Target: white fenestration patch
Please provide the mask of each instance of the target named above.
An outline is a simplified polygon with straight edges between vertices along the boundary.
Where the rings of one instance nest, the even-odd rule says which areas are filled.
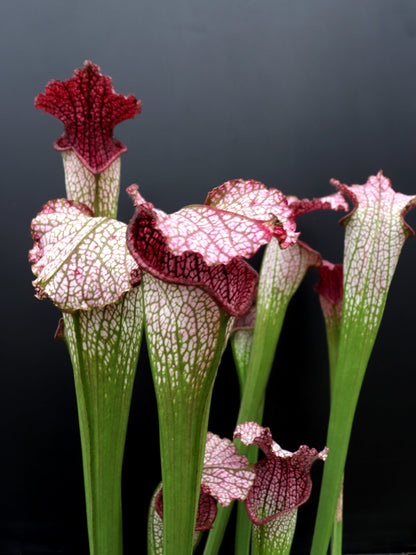
[[[63,199],[55,202],[55,212],[43,211],[32,221],[32,233],[40,237],[31,253],[35,262],[31,268],[37,279],[33,282],[39,298],[49,297],[57,307],[64,311],[89,310],[114,303],[125,293],[131,289],[130,277],[132,271],[138,267],[127,249],[125,237],[127,225],[109,218],[95,218],[85,214]]]
[[[262,526],[252,525],[252,532],[253,536],[252,540],[253,544],[257,545],[261,552],[269,554],[273,553],[278,554],[289,554],[295,530],[297,517],[297,508],[288,512],[282,514],[270,522]]]
[[[269,314],[271,310],[277,315],[276,307],[281,307],[288,303],[291,297],[298,288],[304,277],[308,269],[312,266],[319,266],[321,258],[318,252],[306,247],[301,241],[283,250],[279,247],[277,240],[273,238],[266,249],[262,264],[259,285],[257,303],[263,310]]]
[[[87,169],[79,159],[74,149],[62,151],[62,155],[65,174],[65,179],[67,198],[81,202],[88,206],[96,215],[104,216],[115,218],[117,214],[117,206],[119,194],[121,158],[117,157],[106,169],[99,174],[95,175]]]
[[[87,311],[81,311],[75,314],[64,314],[65,330],[65,336],[71,356],[75,373],[82,377],[82,381],[89,380],[95,384],[100,384],[104,391],[108,388],[104,385],[109,383],[107,394],[112,399],[118,385],[122,391],[131,388],[136,368],[141,339],[143,322],[143,314],[141,288],[139,287],[125,294],[119,302],[109,305],[102,309],[95,309]]]
[[[199,206],[185,208],[171,215],[166,215],[158,221],[158,228],[166,236],[170,251],[176,255],[180,255],[187,251],[197,252],[203,256],[204,260],[208,265],[217,264],[226,264],[233,258],[237,256],[249,258],[258,250],[259,246],[267,243],[272,236],[272,232],[260,222],[249,220],[239,215],[215,210],[211,207]]]
[[[416,197],[394,192],[388,179],[380,173],[375,176],[371,176],[365,185],[354,185],[350,187],[334,182],[345,194],[355,198],[356,209],[346,218],[344,265],[344,319],[354,323],[363,322],[363,334],[378,326],[388,289],[390,285],[402,247],[410,232],[403,220],[403,214],[416,203]]]
[[[195,287],[168,284],[147,274],[143,278],[146,330],[149,349],[154,365],[157,384],[162,385],[169,385],[170,389],[177,388],[196,393],[210,368],[219,348],[224,348],[226,342],[219,347],[218,343],[223,314],[217,305],[202,289]]]
[[[207,487],[207,492],[214,497],[222,506],[227,506],[234,500],[244,500],[247,496],[249,490],[253,484],[255,477],[255,472],[249,469],[249,461],[245,456],[239,455],[236,445],[230,440],[208,432],[204,458],[204,465],[202,473],[202,484]]]
[[[286,247],[295,243],[299,234],[294,231],[296,226],[291,209],[287,206],[286,197],[277,189],[267,189],[263,184],[252,181],[238,181],[227,183],[213,191],[208,197],[206,205],[194,205],[184,208],[173,214],[169,215],[160,210],[154,209],[156,216],[156,227],[166,239],[170,252],[177,256],[189,251],[199,253],[207,265],[226,264],[236,257],[250,258],[263,245],[268,243],[276,232],[282,247]],[[143,202],[142,196],[138,195],[137,187],[130,187],[128,191],[137,205]]]
[[[273,188],[268,188],[262,183],[251,180],[245,181],[240,179],[229,181],[218,187],[209,193],[205,204],[215,207],[218,209],[240,214],[246,218],[266,222],[276,219],[283,227],[287,233],[287,238],[282,244],[284,247],[295,242],[298,235],[295,231],[295,224],[292,218],[292,212],[288,205],[286,196],[278,190]]]

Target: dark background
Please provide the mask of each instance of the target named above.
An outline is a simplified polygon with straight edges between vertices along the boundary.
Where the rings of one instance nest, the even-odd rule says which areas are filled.
[[[50,79],[67,79],[87,58],[100,65],[103,73],[111,75],[117,92],[134,94],[143,101],[143,114],[118,126],[115,134],[130,150],[122,157],[122,187],[119,216],[126,223],[133,212],[123,189],[137,181],[145,198],[169,213],[187,204],[203,202],[208,191],[229,178],[254,178],[290,194],[312,197],[331,193],[328,181],[332,176],[348,183],[362,183],[381,168],[397,190],[414,195],[416,159],[416,2],[409,0],[256,0],[118,0],[3,0],[0,5],[1,215],[2,272],[0,289],[2,309],[0,392],[0,554],[86,553],[87,546],[80,450],[72,372],[65,346],[52,340],[59,314],[50,302],[34,299],[27,253],[31,245],[29,222],[47,200],[65,195],[61,156],[50,147],[63,130],[60,122],[33,108],[33,100]],[[416,551],[415,414],[416,373],[413,353],[416,339],[416,240],[407,241],[394,278],[379,336],[369,365],[359,403],[346,472],[344,552],[351,553],[382,553]],[[318,272],[310,272],[290,306],[278,350],[278,360],[269,386],[265,421],[282,447],[295,451],[301,442],[320,449],[324,446],[328,413],[328,372],[324,326],[314,288]],[[145,552],[147,503],[159,479],[157,416],[145,350],[138,371],[126,448],[123,489],[126,555]],[[231,437],[238,408],[238,387],[229,350],[221,365],[214,395],[210,430]],[[303,238],[332,262],[341,262],[343,234],[336,214],[316,213],[299,219]],[[313,469],[315,486],[311,501],[301,509],[293,554],[307,554],[312,532],[322,464]],[[406,218],[415,227],[416,210]]]

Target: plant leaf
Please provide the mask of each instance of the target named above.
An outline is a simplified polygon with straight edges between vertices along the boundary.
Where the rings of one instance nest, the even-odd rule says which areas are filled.
[[[156,504],[162,488],[161,482],[157,487],[152,497],[149,508],[148,521],[148,529],[147,555],[163,555],[163,520],[158,511]],[[202,535],[202,531],[195,531],[193,539],[193,548],[195,549],[200,540]]]
[[[252,303],[258,276],[256,272],[245,262],[239,257],[231,258],[227,264],[218,263],[210,266],[199,252],[186,251],[179,255],[173,254],[170,250],[168,239],[157,227],[161,211],[155,210],[150,203],[137,204],[137,210],[128,227],[127,236],[127,245],[132,255],[140,268],[163,281],[174,284],[201,287],[213,298],[222,309],[230,315],[241,315],[248,311]],[[221,234],[215,235],[211,238],[207,239],[215,245],[221,245]]]
[[[81,438],[87,517],[90,548],[90,553],[122,554],[121,473],[131,398],[141,342],[143,323],[142,294],[139,286],[122,296],[120,300],[101,309],[79,310],[74,313],[63,313],[65,336],[73,367]]]
[[[233,442],[226,438],[222,438],[208,431],[204,460],[204,465],[202,475],[202,483],[204,486],[204,491],[212,496],[223,506],[227,506],[234,500],[245,500],[247,494],[253,483],[255,477],[255,473],[249,469],[249,460],[243,455],[239,455],[237,448]]]
[[[315,287],[315,291],[319,293],[320,304],[324,318],[327,338],[331,388],[334,382],[334,374],[337,361],[342,320],[343,282],[343,268],[342,264],[333,264],[325,260],[319,269],[320,279]]]
[[[218,367],[233,321],[202,288],[170,284],[145,273],[142,282],[144,297],[146,337],[158,407],[163,485],[164,489],[164,530],[167,553],[188,553],[195,527],[203,464],[211,394]]]
[[[273,441],[269,428],[265,428],[254,422],[246,422],[237,426],[233,438],[238,438],[247,446],[256,445],[262,449],[266,457],[255,464],[256,478],[246,500],[246,506],[249,517],[255,525],[261,526],[273,520],[281,514],[297,508],[309,499],[312,486],[310,475],[310,469],[314,461],[318,459],[325,460],[328,452],[327,447],[320,452],[303,445],[294,453],[282,449],[278,444]]]
[[[93,174],[80,160],[74,151],[71,149],[62,152],[62,156],[65,175],[66,194],[68,199],[75,200],[81,202],[89,207],[95,215],[116,218],[119,193],[120,179],[120,170],[121,162],[120,157],[116,158],[108,167],[98,174]]]
[[[293,196],[288,197],[288,203],[295,219],[300,216],[313,211],[322,210],[348,211],[349,206],[341,192],[337,192],[327,196],[310,199],[298,199],[297,197]]]
[[[354,202],[354,210],[340,221],[346,226],[345,234],[344,271],[342,318],[337,360],[331,385],[331,408],[327,440],[331,453],[330,459],[325,466],[311,555],[321,555],[327,551],[335,519],[336,508],[341,486],[355,411],[366,368],[376,337],[386,302],[388,291],[402,247],[406,238],[414,233],[404,221],[404,216],[416,203],[416,197],[397,193],[392,189],[391,182],[380,172],[374,176],[370,176],[366,184],[347,186],[335,180],[331,181],[342,193]]]
[[[80,203],[63,199],[47,202],[32,223],[31,230],[35,244],[29,255],[29,260],[33,263],[32,270],[37,277],[34,283],[37,298],[50,298],[62,311],[88,310],[103,307],[119,300],[121,296],[132,288],[132,279],[134,284],[138,284],[138,272],[136,264],[128,252],[125,242],[126,225],[110,218],[96,218],[91,216],[91,211]]]
[[[110,77],[102,75],[98,66],[87,60],[84,67],[75,70],[73,77],[63,82],[59,81],[50,81],[45,88],[45,92],[38,95],[35,100],[35,107],[40,109],[60,119],[65,127],[65,133],[55,141],[54,146],[57,150],[64,150],[73,149],[81,161],[92,173],[97,174],[104,170],[122,153],[128,149],[113,136],[113,128],[119,123],[141,112],[141,103],[132,95],[126,96],[115,93]]]
[[[273,188],[268,188],[262,183],[251,180],[246,181],[241,180],[231,180],[216,188],[208,194],[205,204],[218,209],[239,214],[248,219],[263,222],[263,225],[270,228],[274,237],[278,239],[283,248],[295,243],[298,235],[295,231],[296,227],[293,216],[293,211],[289,208],[286,196],[278,190]]]

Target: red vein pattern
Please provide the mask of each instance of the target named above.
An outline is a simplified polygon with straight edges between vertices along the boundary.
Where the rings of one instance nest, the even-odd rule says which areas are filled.
[[[137,207],[135,215],[128,226],[127,235],[127,245],[133,257],[140,268],[161,280],[169,283],[181,285],[190,285],[203,288],[225,312],[232,316],[241,315],[248,311],[253,301],[258,275],[244,260],[238,257],[233,258],[226,264],[208,265],[201,254],[191,251],[187,251],[180,255],[176,255],[170,252],[167,239],[157,228],[157,213],[149,203],[143,203]]]
[[[243,455],[239,455],[237,448],[233,442],[226,438],[222,438],[208,431],[204,460],[204,465],[202,475],[202,481],[206,489],[206,492],[213,496],[223,506],[227,506],[234,500],[244,500],[253,483],[255,476],[254,472],[249,469],[249,460]]]
[[[58,118],[65,125],[65,133],[55,141],[54,146],[58,151],[73,149],[84,165],[94,174],[100,173],[127,149],[123,144],[113,137],[113,129],[118,123],[133,117],[141,112],[141,103],[132,95],[126,96],[115,93],[110,77],[102,75],[98,66],[87,60],[84,67],[75,70],[73,77],[63,82],[55,80],[49,82],[45,88],[45,92],[38,95],[35,100],[35,107],[40,109]]]
[[[395,192],[389,179],[380,171],[376,175],[370,176],[365,184],[347,186],[334,179],[330,182],[354,203],[354,209],[340,221],[345,227],[345,244],[343,264],[344,279],[343,284],[342,324],[339,331],[334,330],[331,368],[331,409],[328,430],[327,442],[332,451],[331,457],[325,466],[315,529],[320,532],[315,534],[311,551],[312,555],[320,555],[327,551],[333,529],[351,433],[351,429],[357,402],[367,366],[380,325],[389,289],[405,239],[415,233],[404,220],[405,215],[416,203],[416,197]]]
[[[265,428],[254,422],[247,422],[237,426],[233,438],[238,438],[246,445],[258,445],[267,456],[255,465],[256,479],[246,499],[246,508],[251,521],[258,526],[266,524],[282,514],[297,508],[308,500],[311,492],[312,484],[310,476],[310,469],[314,461],[318,459],[325,460],[328,452],[327,448],[319,452],[306,446],[302,446],[294,453],[282,449],[278,444],[273,441],[269,428]]]
[[[288,205],[287,197],[277,189],[266,187],[263,183],[252,180],[245,181],[240,179],[229,181],[216,188],[208,194],[205,205],[244,216],[245,218],[262,222],[264,226],[269,227],[273,235],[284,248],[295,243],[298,235],[295,231],[296,227],[292,210]]]
[[[272,239],[267,247],[263,258],[261,275],[259,287],[260,304],[264,305],[274,315],[278,312],[279,308],[285,305],[299,286],[307,270],[313,266],[319,268],[322,263],[320,254],[312,249],[305,243],[299,240],[293,245],[286,249],[279,248],[277,241]],[[348,209],[348,205],[341,193],[338,192],[332,195],[311,200],[305,199],[300,200],[295,196],[287,197],[288,204],[291,211],[293,220],[297,217],[312,211],[321,210],[340,210],[344,211]],[[252,334],[244,333],[237,333],[233,339],[233,351],[235,356],[240,357],[248,363],[248,358],[250,353]],[[233,331],[253,329],[255,324],[256,310],[254,305],[248,313],[235,320]]]
[[[349,211],[349,206],[341,192],[337,192],[337,193],[323,197],[310,199],[298,199],[297,197],[293,196],[288,197],[288,204],[292,212],[294,220],[295,219],[300,216],[313,211],[320,210]]]
[[[368,331],[378,325],[384,300],[397,263],[400,252],[406,238],[414,235],[413,229],[404,221],[404,216],[416,203],[416,196],[405,195],[394,191],[391,182],[380,171],[377,175],[369,177],[366,184],[347,186],[334,179],[330,182],[355,204],[353,210],[339,222],[345,225],[344,282],[349,285],[344,292],[344,311],[352,318],[351,322],[359,320],[358,312],[363,309],[364,321]]]
[[[258,275],[240,257],[252,257],[261,246],[276,238],[282,247],[294,244],[297,238],[294,221],[284,195],[275,189],[267,189],[263,184],[252,181],[235,180],[226,183],[214,190],[208,196],[206,205],[192,205],[170,215],[154,208],[152,204],[145,201],[138,192],[137,185],[127,188],[134,201],[136,212],[129,225],[127,235],[127,244],[132,255],[141,268],[155,277],[170,283],[202,287],[229,315],[238,316],[245,314],[252,305]]]

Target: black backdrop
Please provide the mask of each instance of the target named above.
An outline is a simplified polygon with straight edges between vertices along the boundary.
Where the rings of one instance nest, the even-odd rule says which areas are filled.
[[[112,76],[117,92],[132,93],[143,100],[143,114],[117,127],[116,136],[130,148],[122,159],[122,187],[139,182],[143,196],[167,212],[204,199],[208,190],[233,177],[254,178],[298,197],[329,194],[328,178],[335,177],[347,183],[364,183],[368,175],[382,168],[397,191],[416,194],[414,174],[416,167],[416,3],[411,0],[291,0],[161,0],[70,0],[3,0],[0,5],[1,121],[1,221],[2,253],[1,291],[2,313],[0,389],[0,552],[9,554],[56,553],[85,553],[87,544],[77,417],[69,357],[63,344],[52,341],[59,314],[51,304],[34,299],[26,250],[30,248],[29,222],[47,200],[65,195],[60,156],[50,146],[63,129],[59,122],[33,108],[33,99],[50,79],[67,79],[87,58],[100,65],[104,73]],[[345,504],[345,553],[416,551],[415,416],[416,373],[413,354],[416,332],[415,311],[416,241],[407,241],[390,292],[386,312],[361,393],[347,466]],[[290,306],[270,384],[264,421],[284,448],[294,450],[302,443],[323,448],[328,414],[328,374],[324,328],[314,287],[318,275],[311,271]],[[144,553],[147,503],[159,477],[157,417],[146,355],[143,351],[137,376],[127,442],[124,475],[125,554]],[[214,395],[210,430],[231,437],[237,408],[238,389],[229,351],[220,368]],[[301,219],[302,238],[333,262],[341,262],[343,233],[334,214],[312,214]],[[301,509],[293,553],[308,553],[322,468],[317,464],[313,471],[315,486],[311,501]],[[127,196],[121,192],[119,218],[127,222],[132,212]],[[415,227],[416,211],[406,218]]]

